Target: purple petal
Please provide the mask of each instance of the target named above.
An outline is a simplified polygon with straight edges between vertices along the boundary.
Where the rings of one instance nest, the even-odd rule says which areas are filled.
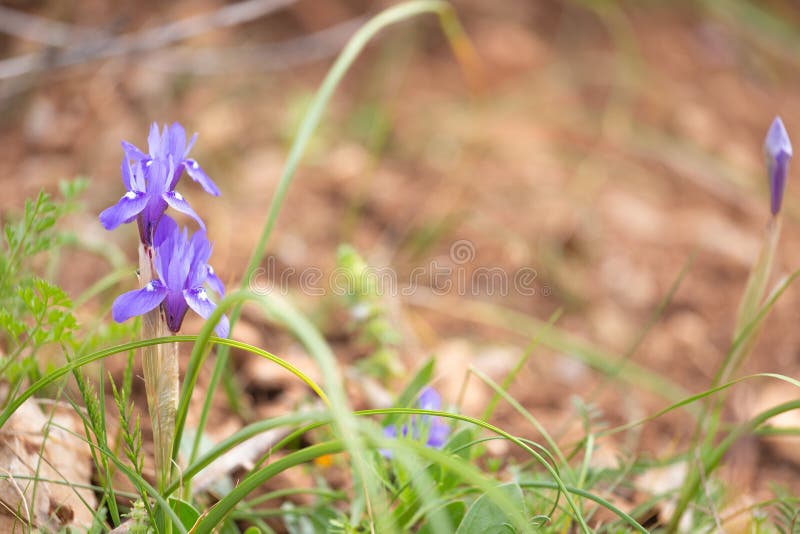
[[[123,158],[123,160],[121,163],[121,175],[124,186],[127,192],[133,190],[132,185],[132,172],[128,158]]]
[[[216,274],[212,266],[207,264],[206,263],[207,277],[206,281],[211,289],[217,293],[220,297],[224,296],[225,292],[224,285],[221,280]]]
[[[170,184],[172,165],[172,161],[162,160],[149,160],[146,165],[147,183],[147,190],[152,195],[158,196],[171,189]]]
[[[177,333],[180,329],[184,318],[188,310],[188,306],[181,290],[169,290],[164,301],[164,308],[168,327],[172,332]]]
[[[142,165],[137,164],[131,169],[128,163],[124,161],[123,165],[128,167],[128,170],[131,184],[131,188],[130,190],[140,192],[147,192],[147,181],[145,177],[145,172]],[[147,162],[149,164],[151,160]]]
[[[773,121],[768,131],[764,145],[764,149],[768,156],[775,158],[782,153],[792,157],[792,146],[788,134],[780,117],[776,117]]]
[[[166,141],[167,145],[167,153],[171,155],[178,160],[182,159],[185,152],[186,142],[186,136],[184,128],[179,123],[175,122],[169,128]]]
[[[166,271],[166,282],[167,286],[179,292],[187,287],[191,287],[187,283],[192,267],[191,262],[191,258],[188,253],[188,231],[185,227],[182,231],[175,234],[174,238],[158,249],[160,253],[166,246],[166,252],[169,256],[169,264]]]
[[[154,237],[154,244],[156,249],[155,266],[160,279],[173,291],[179,294],[186,286],[187,278],[190,272],[190,259],[187,253],[187,230],[181,231],[173,220],[167,216],[163,216],[157,228]],[[174,325],[179,325],[186,308],[185,304],[180,304],[177,300],[182,300],[182,296],[174,302],[172,296],[168,300],[175,317]]]
[[[187,173],[195,182],[199,183],[206,192],[214,196],[220,196],[220,191],[213,181],[208,176],[199,165],[197,161],[193,159],[186,159],[182,162]]]
[[[122,224],[130,221],[134,218],[146,207],[148,199],[144,193],[128,191],[120,200],[117,204],[104,210],[99,217],[101,222],[105,229],[111,230]]]
[[[182,157],[185,160],[190,152],[197,139],[198,135],[197,133],[194,133],[192,137],[189,141],[183,154]]]
[[[166,201],[168,205],[177,211],[188,215],[194,219],[202,229],[205,229],[205,225],[198,215],[190,206],[180,193],[173,191],[169,191],[162,194],[162,198]]]
[[[788,164],[790,156],[782,154],[776,158],[768,162],[768,171],[770,182],[771,204],[771,211],[774,216],[780,211],[786,185],[786,181],[788,170]]]
[[[115,321],[120,323],[134,316],[141,315],[150,311],[157,307],[164,299],[168,289],[158,280],[152,280],[144,288],[124,293],[116,298],[112,306],[112,316]]]
[[[417,404],[420,409],[427,410],[439,410],[441,406],[441,397],[435,389],[431,387],[425,387],[422,391],[419,397]]]
[[[210,301],[204,288],[193,288],[183,291],[183,295],[187,304],[199,315],[207,320],[217,305]],[[229,321],[227,316],[223,315],[217,324],[214,329],[218,336],[223,338],[228,337],[229,331]]]
[[[152,158],[156,158],[160,156],[161,148],[161,136],[159,130],[158,124],[155,122],[151,124],[150,131],[148,137],[148,152]]]
[[[148,192],[148,203],[142,212],[139,219],[141,226],[144,231],[142,235],[146,237],[146,242],[151,245],[154,230],[161,218],[162,218],[167,207],[167,203],[159,196],[155,196]]]
[[[190,260],[190,270],[187,282],[187,287],[200,287],[205,283],[208,277],[207,261],[211,253],[211,246],[206,237],[206,233],[202,229],[194,233],[191,239],[187,253]]]
[[[449,425],[442,421],[437,417],[432,419],[433,420],[428,431],[428,435],[426,443],[427,446],[435,448],[442,448],[446,442],[450,431]]]
[[[212,247],[206,236],[206,232],[203,230],[199,230],[193,234],[190,244],[190,248],[193,259],[193,263],[202,264],[206,264],[211,254]]]
[[[149,156],[143,152],[137,147],[131,143],[125,141],[121,142],[126,159],[135,161],[136,162],[140,162],[149,158]]]
[[[179,229],[177,224],[169,215],[163,215],[160,219],[155,231],[153,242],[154,246],[158,247],[166,240],[178,234]]]
[[[792,156],[792,147],[788,134],[780,117],[776,117],[769,128],[764,145],[764,149],[767,159],[768,175],[771,197],[771,211],[774,216],[780,211],[785,188],[789,161]]]

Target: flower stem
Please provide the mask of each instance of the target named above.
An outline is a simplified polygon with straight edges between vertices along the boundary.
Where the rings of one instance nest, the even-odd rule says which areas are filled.
[[[175,421],[179,392],[178,343],[169,343],[148,346],[142,349],[143,370],[148,407],[152,424],[157,487],[161,491],[168,486],[172,448],[175,431]],[[161,306],[143,315],[142,326],[143,338],[149,339],[171,335]],[[153,249],[141,243],[139,249],[139,278],[141,288],[155,278],[153,264]]]

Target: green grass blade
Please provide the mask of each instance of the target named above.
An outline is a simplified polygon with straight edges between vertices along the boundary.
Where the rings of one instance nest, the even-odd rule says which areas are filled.
[[[631,516],[615,506],[610,502],[597,495],[583,489],[570,486],[566,486],[566,490],[573,494],[593,501],[612,512],[625,522],[636,531],[645,534],[650,533]],[[520,486],[525,487],[529,487],[553,489],[558,489],[555,483],[543,481],[533,481],[531,482],[519,482]]]
[[[219,303],[201,329],[196,339],[182,385],[181,393],[176,416],[175,439],[173,446],[173,461],[177,461],[180,443],[183,435],[190,402],[201,368],[209,353],[209,342],[213,340],[223,345],[242,349],[265,358],[281,366],[296,376],[311,388],[325,403],[330,404],[327,396],[320,386],[313,381],[303,372],[284,360],[264,350],[245,343],[231,340],[222,341],[218,338],[212,338],[213,329],[219,320],[226,311],[248,300],[262,303],[266,300],[263,296],[247,291],[240,290],[229,294]],[[188,463],[192,463],[197,453],[197,449],[203,428],[199,426]]]

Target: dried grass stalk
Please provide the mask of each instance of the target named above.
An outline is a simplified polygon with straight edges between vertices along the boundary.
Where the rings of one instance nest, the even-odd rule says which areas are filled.
[[[142,349],[143,371],[149,412],[152,422],[156,476],[159,489],[164,489],[168,483],[173,442],[175,434],[175,421],[179,395],[179,368],[177,343],[168,343],[149,346]],[[142,316],[142,338],[149,339],[170,335],[162,305]],[[156,278],[153,263],[153,249],[140,243],[139,250],[139,275],[140,287],[144,287],[147,283]]]

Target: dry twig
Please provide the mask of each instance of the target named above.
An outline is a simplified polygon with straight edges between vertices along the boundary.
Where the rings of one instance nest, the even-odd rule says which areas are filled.
[[[0,61],[0,80],[7,79],[52,69],[70,66],[94,60],[156,50],[168,45],[209,31],[213,29],[233,26],[256,19],[281,9],[295,2],[295,0],[246,0],[234,4],[222,7],[212,13],[193,16],[152,29],[140,31],[129,35],[114,36],[105,38],[90,38],[59,50],[47,49],[40,52],[21,55]],[[73,28],[64,28],[61,23],[39,20],[37,29],[31,33],[41,37],[43,25],[56,24],[61,30],[53,40],[61,42],[73,33]]]

